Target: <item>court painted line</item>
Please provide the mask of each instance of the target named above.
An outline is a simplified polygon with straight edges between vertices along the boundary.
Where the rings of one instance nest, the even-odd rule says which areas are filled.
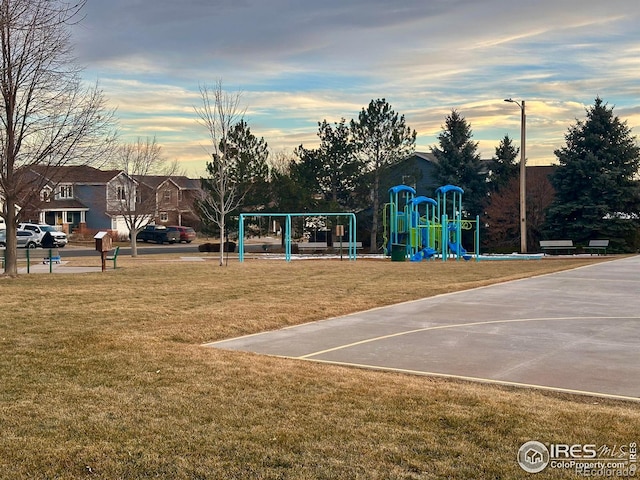
[[[429,331],[460,328],[461,327],[478,326],[496,324],[521,323],[525,322],[546,321],[587,320],[629,320],[633,319],[640,320],[640,317],[635,316],[631,317],[558,317],[540,318],[520,319],[498,320],[464,323],[449,325],[441,325],[409,330],[371,338],[307,354],[302,356],[289,358],[308,359],[320,355],[361,345],[407,335]]]
[[[551,391],[561,393],[574,394],[618,400],[640,402],[640,398],[622,395],[610,394],[581,390],[577,390],[564,388],[533,384],[514,382],[484,378],[432,372],[398,368],[354,363],[297,357],[279,357],[297,360],[301,360],[332,365],[343,366],[353,368],[357,368],[423,376],[427,376],[464,381],[522,388],[526,388]]]
[[[332,317],[312,320],[298,324],[287,325],[277,329],[247,334],[206,343],[200,345],[203,347],[216,347],[217,344],[266,335],[279,331],[284,331],[294,329],[308,325],[317,324],[369,313],[407,305],[419,303],[430,300],[436,300],[469,292],[487,289],[498,286],[513,283],[522,282],[527,280],[550,276],[569,271],[576,271],[582,269],[591,267],[599,264],[585,265],[566,271],[553,272],[494,283],[475,287],[462,290],[440,293],[433,295],[404,301],[387,305],[383,305],[360,311],[358,311]]]

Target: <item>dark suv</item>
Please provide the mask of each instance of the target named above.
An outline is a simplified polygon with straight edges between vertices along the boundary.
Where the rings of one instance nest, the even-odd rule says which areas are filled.
[[[168,243],[172,244],[180,241],[180,233],[174,230],[169,230],[165,225],[146,225],[137,235],[135,240],[145,242],[152,241],[158,244]]]
[[[167,228],[178,232],[180,236],[180,242],[190,243],[196,238],[196,234],[195,230],[191,227],[181,226],[168,226]]]

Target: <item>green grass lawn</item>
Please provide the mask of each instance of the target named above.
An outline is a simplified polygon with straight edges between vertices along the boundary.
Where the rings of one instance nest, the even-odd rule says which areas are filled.
[[[219,267],[216,261],[182,262],[174,258],[120,257],[117,271],[76,275],[23,275],[16,279],[0,278],[0,432],[0,479],[150,478],[205,479],[459,479],[576,478],[574,473],[546,471],[536,475],[525,474],[515,461],[519,446],[529,440],[568,443],[622,444],[640,440],[640,404],[343,367],[204,348],[203,343],[334,316],[436,294],[578,266],[601,259],[496,262],[396,263],[381,261],[309,261],[288,263],[256,260]],[[96,259],[71,259],[70,264],[85,264]]]

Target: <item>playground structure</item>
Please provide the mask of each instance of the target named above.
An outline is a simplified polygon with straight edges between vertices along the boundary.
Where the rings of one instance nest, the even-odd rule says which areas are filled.
[[[292,258],[292,219],[300,217],[328,217],[326,218],[337,217],[345,218],[349,221],[347,230],[348,236],[346,246],[347,255],[349,260],[356,261],[356,214],[343,212],[339,213],[333,212],[330,213],[252,213],[240,214],[239,218],[238,247],[239,261],[243,263],[245,250],[244,240],[245,232],[245,219],[253,217],[271,217],[284,218],[283,227],[283,237],[285,253],[285,259],[288,263]]]
[[[474,256],[478,262],[479,256],[479,218],[468,220],[462,218],[462,203],[463,189],[453,185],[440,186],[436,191],[436,199],[423,196],[417,196],[414,188],[404,185],[398,185],[389,189],[389,203],[385,204],[383,213],[384,245],[385,254],[395,261],[402,261],[408,258],[412,261],[439,258],[445,261],[449,258],[469,260]],[[474,243],[473,256],[462,245],[462,230],[474,230]]]

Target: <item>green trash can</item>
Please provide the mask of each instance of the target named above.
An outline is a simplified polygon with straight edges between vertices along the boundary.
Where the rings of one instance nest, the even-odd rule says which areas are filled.
[[[391,261],[405,261],[406,259],[406,245],[404,244],[392,244],[391,257]]]

